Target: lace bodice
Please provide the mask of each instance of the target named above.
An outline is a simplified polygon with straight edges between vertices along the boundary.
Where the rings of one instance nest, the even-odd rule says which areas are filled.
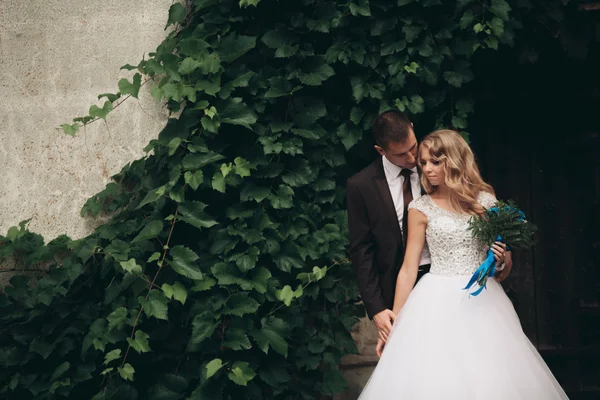
[[[438,206],[427,194],[412,201],[409,205],[408,209],[415,208],[427,216],[426,240],[432,259],[430,273],[441,275],[471,275],[486,257],[487,245],[473,238],[471,233],[468,229],[468,223],[471,215],[448,211]],[[480,192],[478,202],[486,208],[493,206],[497,201],[492,194],[485,192]]]

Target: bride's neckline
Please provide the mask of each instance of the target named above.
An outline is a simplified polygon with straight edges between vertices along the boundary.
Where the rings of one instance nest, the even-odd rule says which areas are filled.
[[[441,206],[428,194],[427,197],[428,197],[430,202],[437,208],[442,211],[443,211],[452,215],[465,216],[469,216],[470,214],[463,212],[452,210],[447,209]]]

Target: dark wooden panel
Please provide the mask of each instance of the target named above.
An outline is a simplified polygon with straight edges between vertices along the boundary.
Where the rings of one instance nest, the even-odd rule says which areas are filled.
[[[485,179],[495,188],[497,197],[503,200],[513,199],[525,211],[527,215],[531,214],[532,208],[530,188],[530,165],[531,161],[529,149],[520,141],[517,147],[514,140],[506,140],[506,133],[498,131],[493,131],[485,134],[485,143],[480,150],[481,155],[479,161]],[[536,308],[531,306],[536,303],[535,290],[535,280],[533,251],[519,251],[514,254],[514,268],[509,277],[502,285],[511,299],[520,318],[524,331],[533,343],[537,344]],[[504,140],[498,140],[501,136]]]

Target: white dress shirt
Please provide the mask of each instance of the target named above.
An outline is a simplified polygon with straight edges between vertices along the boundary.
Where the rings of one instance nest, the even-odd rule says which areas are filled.
[[[382,156],[385,175],[390,191],[393,202],[396,212],[401,232],[402,232],[402,221],[404,217],[404,202],[403,189],[404,177],[400,175],[402,168],[393,164],[384,156]],[[413,199],[416,199],[421,196],[421,186],[417,166],[411,169],[412,173],[410,176]],[[420,266],[432,263],[426,242],[419,263]]]

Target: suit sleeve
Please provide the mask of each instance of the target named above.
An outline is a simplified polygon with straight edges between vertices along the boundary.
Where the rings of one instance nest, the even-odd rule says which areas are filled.
[[[368,315],[371,319],[378,313],[387,308],[384,301],[381,290],[378,271],[374,256],[375,250],[375,245],[365,204],[362,196],[359,190],[353,182],[349,179],[346,190],[348,219],[350,243],[350,251],[351,259],[357,280],[361,296]]]

